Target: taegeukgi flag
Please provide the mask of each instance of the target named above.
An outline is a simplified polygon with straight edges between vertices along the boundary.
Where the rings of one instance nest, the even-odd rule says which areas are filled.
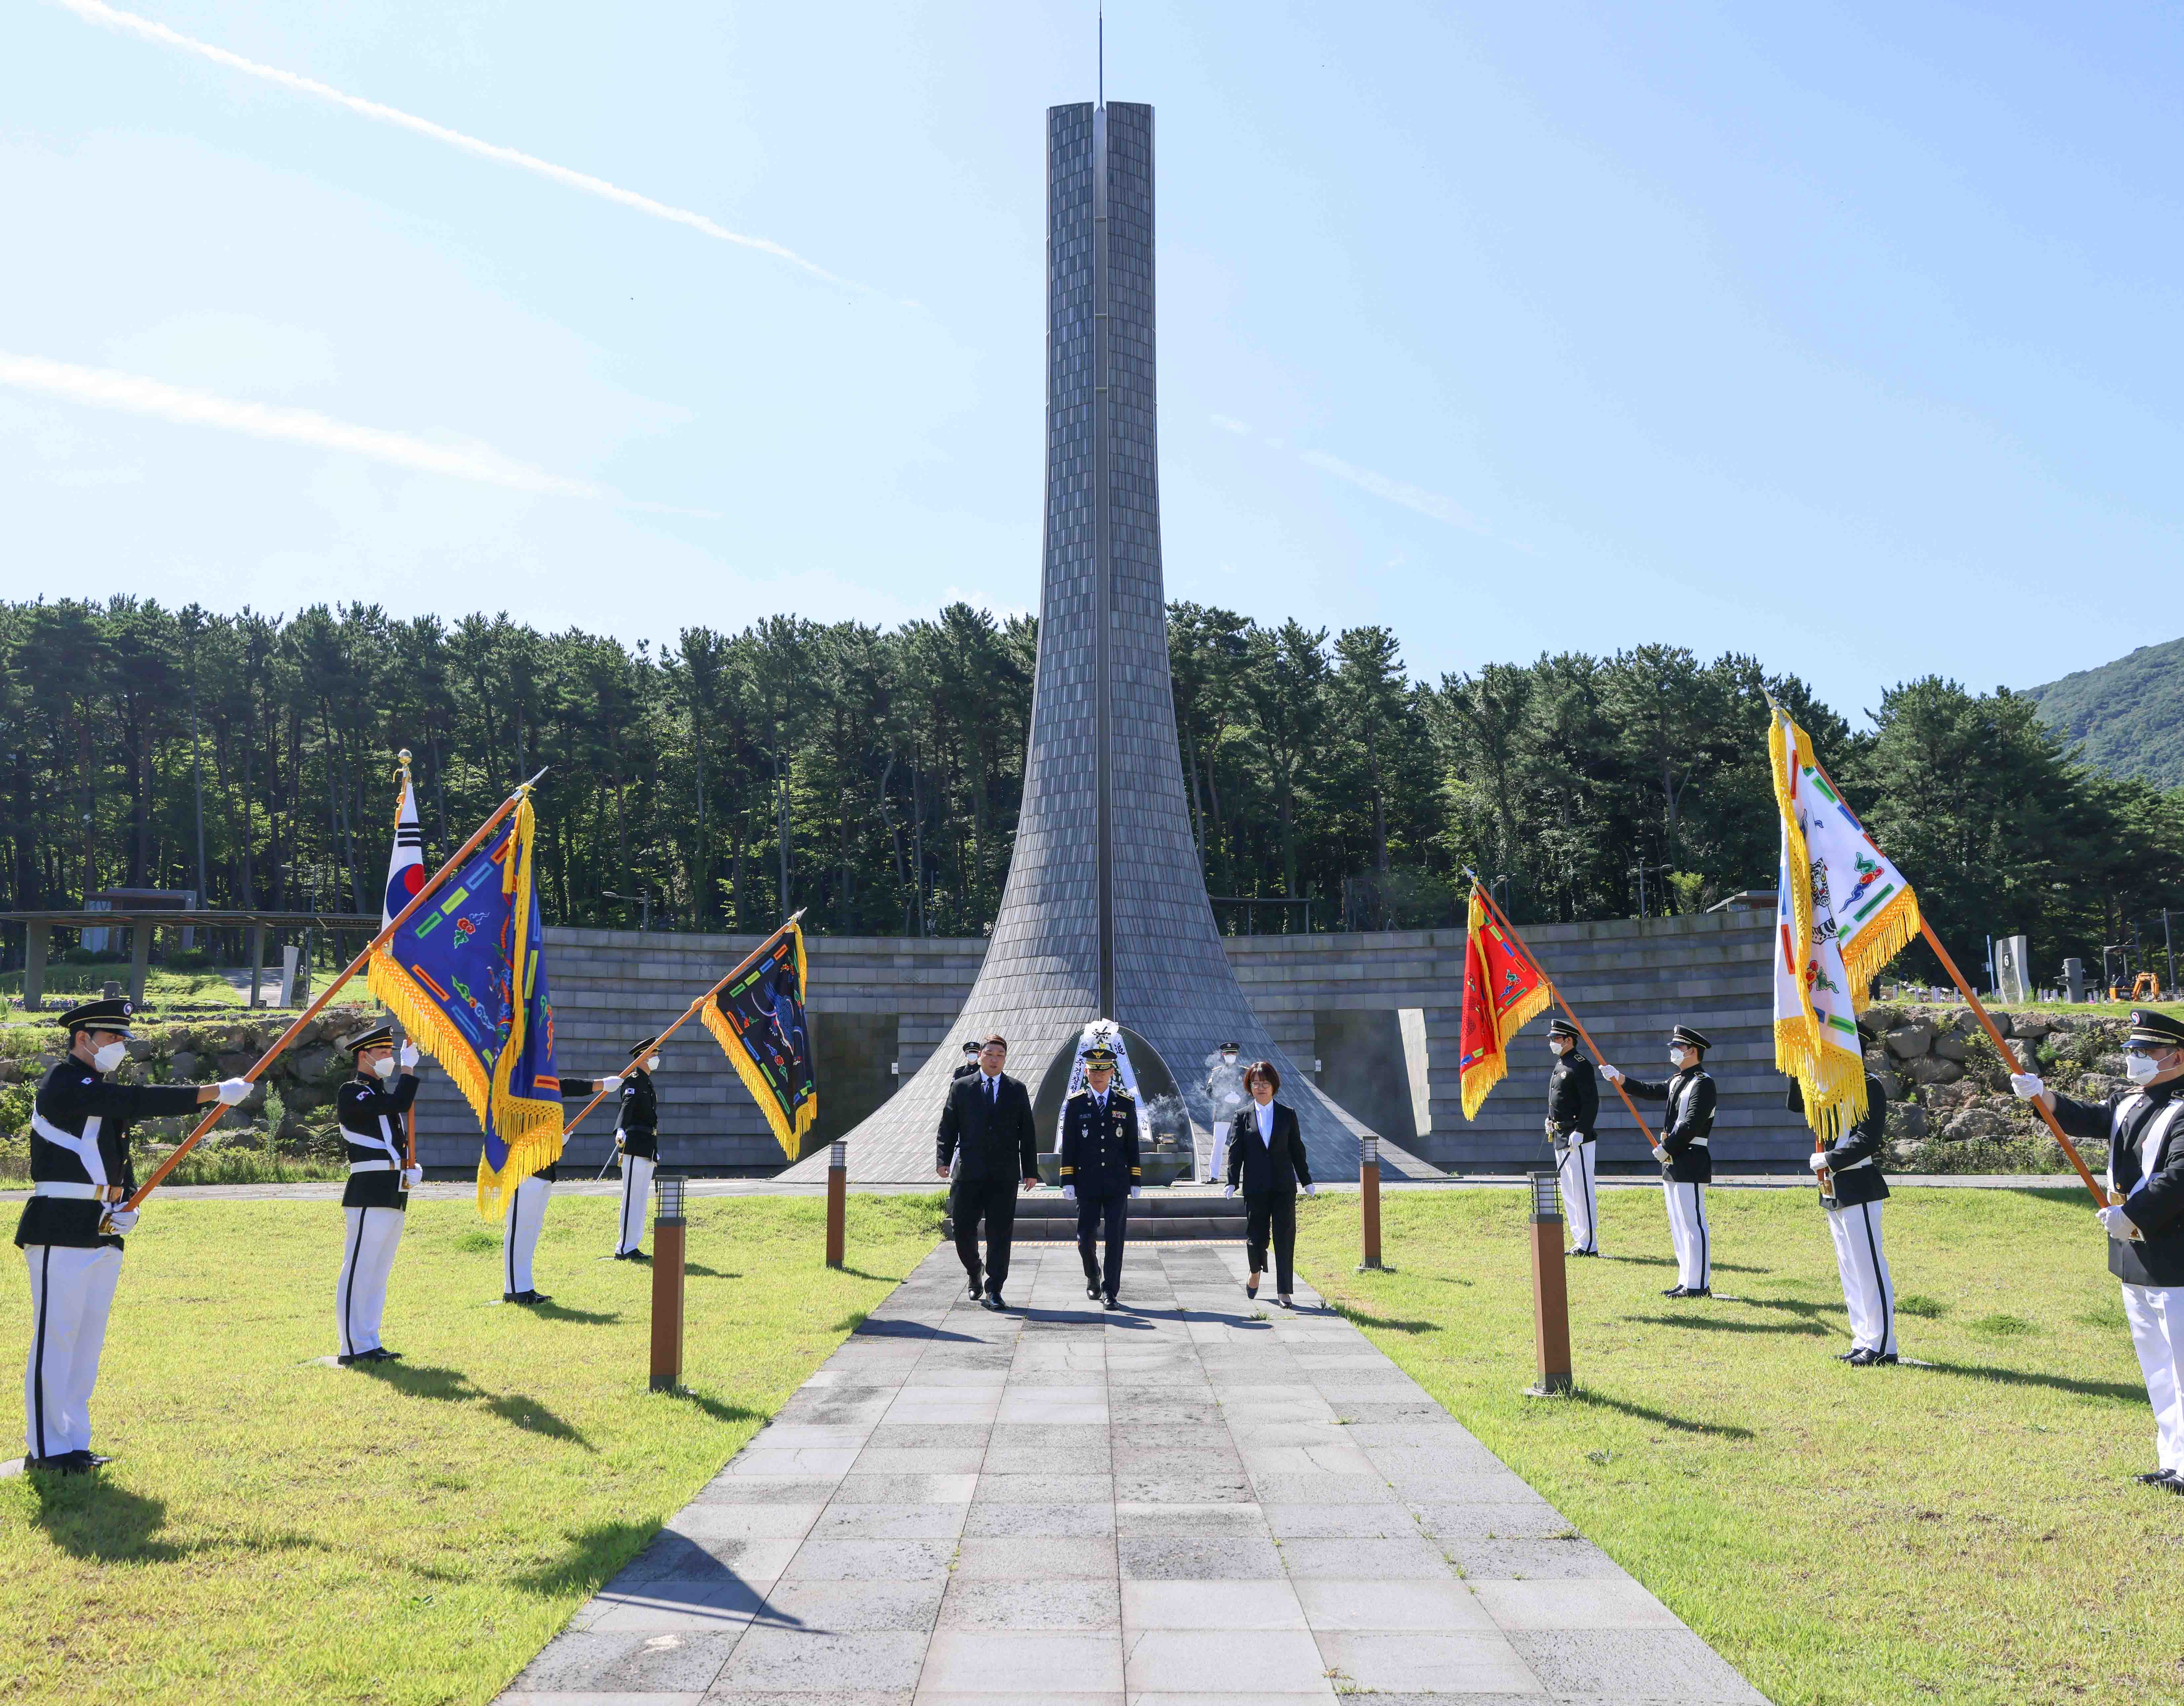
[[[532,869],[535,820],[527,789],[514,809],[455,874],[401,925],[374,957],[369,976],[372,992],[402,1022],[410,1037],[447,1070],[479,1118],[483,1136],[476,1198],[481,1215],[496,1216],[517,1184],[558,1159],[563,1146],[563,1109],[554,1058],[554,1019]]]
[[[1780,705],[1774,707],[1769,735],[1770,765],[1781,821],[1777,933],[1774,958],[1774,1011],[1777,1067],[1798,1080],[1807,1117],[1817,1136],[1830,1140],[1867,1110],[1865,1071],[1856,1020],[1868,1003],[1874,978],[1921,927],[1917,898],[1910,886],[1860,824],[1818,761],[1808,736]]]
[[[1528,953],[1508,934],[1497,914],[1487,906],[1482,889],[1474,882],[1470,898],[1467,936],[1467,956],[1460,1034],[1460,1081],[1462,1112],[1471,1120],[1491,1088],[1507,1074],[1507,1042],[1551,1002],[1552,992]]]
[[[705,1003],[700,1019],[722,1047],[790,1160],[798,1159],[802,1138],[816,1120],[817,1092],[805,1001],[806,962],[800,926],[794,919],[777,931],[744,970],[718,990]]]

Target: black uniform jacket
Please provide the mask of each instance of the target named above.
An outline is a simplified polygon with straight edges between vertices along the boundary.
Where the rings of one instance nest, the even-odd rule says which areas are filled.
[[[1060,1175],[1064,1185],[1073,1185],[1080,1198],[1123,1193],[1141,1184],[1139,1120],[1136,1099],[1119,1086],[1113,1086],[1107,1095],[1104,1114],[1095,1095],[1089,1088],[1071,1098],[1065,1106],[1059,1151]]]
[[[960,1149],[961,1164],[957,1176],[964,1181],[1036,1178],[1038,1175],[1034,1123],[1028,1092],[1022,1082],[1004,1074],[1000,1077],[995,1098],[989,1103],[981,1073],[952,1081],[939,1120],[935,1166],[945,1171]]]
[[[1265,1194],[1295,1196],[1299,1186],[1312,1181],[1295,1109],[1277,1100],[1273,1104],[1271,1138],[1262,1141],[1258,1124],[1258,1106],[1255,1101],[1235,1116],[1229,1136],[1228,1152],[1228,1184],[1240,1187],[1246,1198]]]
[[[404,1116],[414,1101],[419,1081],[413,1074],[401,1074],[391,1090],[360,1074],[343,1085],[337,1098],[337,1115],[350,1163],[388,1162],[390,1170],[351,1173],[342,1200],[343,1207],[406,1209],[407,1195],[399,1177],[407,1153]]]
[[[1833,1207],[1845,1209],[1885,1199],[1890,1193],[1878,1159],[1885,1138],[1886,1098],[1885,1091],[1872,1073],[1866,1074],[1867,1111],[1864,1117],[1825,1152],[1834,1184]],[[1801,1115],[1804,1113],[1801,1084],[1791,1079],[1786,1101],[1788,1110]]]
[[[1557,1060],[1550,1076],[1547,1115],[1560,1145],[1593,1140],[1596,1131],[1600,1098],[1597,1070],[1580,1048],[1574,1047]]]
[[[649,1074],[639,1067],[623,1078],[619,1084],[618,1146],[623,1153],[657,1159],[657,1098]],[[563,1078],[560,1083],[564,1099],[588,1099],[594,1093],[592,1079]]]
[[[2109,1242],[2109,1271],[2127,1284],[2164,1286],[2184,1285],[2184,1081],[2174,1081],[2142,1090],[2133,1088],[2116,1093],[2104,1104],[2088,1104],[2057,1093],[2053,1097],[2058,1123],[2072,1136],[2109,1140],[2109,1181],[2114,1193],[2125,1196],[2124,1213],[2142,1231],[2142,1240]],[[2150,1151],[2142,1160],[2141,1144],[2151,1125],[2166,1121]]]
[[[40,1123],[77,1142],[93,1139],[107,1184],[133,1194],[136,1183],[130,1155],[129,1131],[132,1121],[188,1114],[198,1108],[198,1086],[126,1086],[112,1083],[73,1056],[51,1067],[36,1094],[30,1140],[30,1170],[33,1182],[97,1183],[75,1148],[53,1140],[39,1129]],[[66,1248],[123,1247],[121,1236],[98,1230],[110,1204],[92,1199],[33,1197],[25,1204],[14,1242],[20,1247],[37,1244]]]
[[[1663,1083],[1626,1077],[1622,1087],[1635,1098],[1669,1103],[1669,1120],[1658,1142],[1669,1154],[1663,1166],[1664,1177],[1680,1182],[1708,1183],[1712,1180],[1712,1161],[1708,1140],[1716,1107],[1715,1081],[1700,1067],[1686,1067]]]

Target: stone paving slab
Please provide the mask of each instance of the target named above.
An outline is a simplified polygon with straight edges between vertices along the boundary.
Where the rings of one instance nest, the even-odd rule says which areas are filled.
[[[929,1257],[705,1489],[524,1670],[499,1706],[1332,1706],[1339,1693],[1397,1696],[1391,1706],[1557,1703],[1557,1706],[1765,1706],[1763,1697],[1306,1287],[1293,1312],[1244,1298],[1242,1249],[1211,1243],[1133,1247],[1117,1314],[1089,1304],[1072,1248],[1018,1248],[1003,1314],[971,1304],[951,1248]]]

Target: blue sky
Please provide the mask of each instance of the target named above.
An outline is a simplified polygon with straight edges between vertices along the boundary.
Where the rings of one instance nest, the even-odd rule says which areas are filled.
[[[2184,24],[2166,8],[1115,4],[1108,14],[1107,91],[1157,108],[1163,508],[1168,592],[1279,620],[1392,625],[1416,674],[1656,640],[1758,653],[1858,719],[1889,683],[1926,671],[2027,686],[2178,632],[2184,245],[2175,171]],[[652,640],[781,611],[893,623],[960,596],[1001,609],[1036,608],[1042,428],[1043,108],[1094,92],[1092,5],[320,3],[146,0],[129,14],[233,55],[650,199],[653,210],[86,14],[92,0],[21,0],[0,28],[0,597],[116,592],[275,611],[351,597],[453,616],[476,608]]]

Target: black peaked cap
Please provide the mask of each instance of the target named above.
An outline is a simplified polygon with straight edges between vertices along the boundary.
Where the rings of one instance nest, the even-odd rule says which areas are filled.
[[[1711,1048],[1711,1042],[1703,1034],[1687,1025],[1679,1025],[1674,1028],[1670,1039],[1672,1042],[1679,1042],[1703,1050]]]
[[[1566,1037],[1574,1041],[1580,1040],[1580,1034],[1574,1024],[1563,1018],[1557,1017],[1551,1020],[1547,1028],[1549,1037]]]
[[[368,1048],[393,1046],[393,1037],[391,1025],[380,1025],[356,1033],[343,1040],[341,1047],[354,1056]]]
[[[133,1004],[126,998],[109,998],[85,1003],[63,1014],[60,1023],[70,1031],[90,1030],[112,1031],[125,1036],[130,1035],[129,1022],[133,1014]]]
[[[2153,1042],[2164,1047],[2184,1047],[2184,1020],[2153,1009],[2135,1009],[2131,1015],[2130,1041]]]

